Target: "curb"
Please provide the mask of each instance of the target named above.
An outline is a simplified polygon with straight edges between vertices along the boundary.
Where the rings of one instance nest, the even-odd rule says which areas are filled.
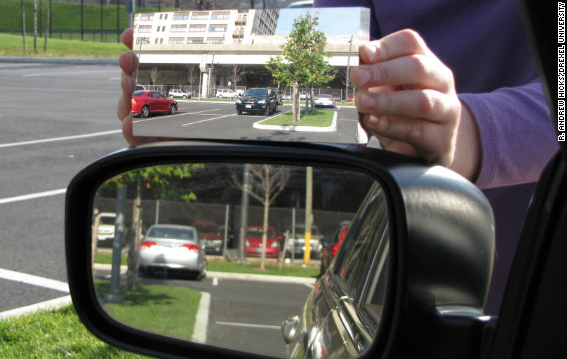
[[[280,130],[284,131],[305,132],[337,132],[337,113],[335,110],[333,117],[333,121],[330,127],[325,127],[300,126],[290,126],[268,125],[261,125],[260,123],[267,120],[266,119],[253,123],[253,128],[267,130]]]

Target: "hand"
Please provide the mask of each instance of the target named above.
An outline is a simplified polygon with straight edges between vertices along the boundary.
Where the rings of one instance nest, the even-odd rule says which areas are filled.
[[[136,82],[132,74],[137,70],[139,63],[138,57],[132,52],[124,52],[119,59],[119,63],[122,70],[121,82],[122,90],[122,95],[119,100],[117,108],[117,116],[122,122],[122,128],[123,136],[130,145],[135,145],[162,140],[164,138],[152,137],[142,137],[133,135],[133,118],[131,110],[131,96],[136,86]],[[133,29],[126,29],[122,34],[122,42],[132,51],[133,39]]]
[[[355,98],[356,107],[362,115],[363,124],[388,150],[407,155],[420,157],[433,163],[448,167],[458,172],[470,180],[474,179],[478,171],[480,160],[480,139],[474,118],[466,106],[460,102],[456,92],[452,72],[433,54],[419,34],[411,30],[403,30],[362,46],[360,50],[361,65],[351,71],[351,80],[359,90]]]

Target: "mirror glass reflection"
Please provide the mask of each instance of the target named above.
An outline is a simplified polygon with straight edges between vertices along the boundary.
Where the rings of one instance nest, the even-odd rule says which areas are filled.
[[[365,290],[361,294],[345,293],[353,299],[339,303],[352,323],[364,323],[358,327],[370,344],[378,324],[369,325],[368,319],[355,319],[358,308],[379,318],[384,294],[384,276],[379,275],[385,268],[388,241],[382,241],[387,225],[387,205],[381,186],[368,174],[334,168],[283,166],[264,164],[182,163],[141,168],[110,178],[100,187],[94,200],[93,217],[93,272],[97,296],[102,307],[111,317],[133,328],[193,342],[277,357],[288,357],[294,348],[282,339],[282,321],[297,314],[309,319],[307,325],[325,312],[301,314],[309,295],[315,288],[324,257],[327,266],[339,247],[345,227],[351,224],[358,210],[370,214],[356,223],[356,239],[348,249],[366,262],[357,264],[354,258],[341,258],[337,278]],[[367,285],[352,284],[353,278],[369,278]],[[373,275],[363,274],[371,267],[380,269]]]
[[[369,10],[364,8],[298,8],[293,6],[291,1],[266,1],[256,3],[260,8],[254,8],[254,2],[216,1],[189,8],[162,9],[136,13],[133,18],[134,40],[133,48],[140,60],[139,69],[135,75],[138,86],[132,97],[132,109],[134,117],[134,134],[138,136],[163,136],[168,137],[352,143],[366,141],[358,126],[357,113],[353,105],[354,89],[348,79],[351,68],[358,65],[358,50],[360,45],[369,40]]]

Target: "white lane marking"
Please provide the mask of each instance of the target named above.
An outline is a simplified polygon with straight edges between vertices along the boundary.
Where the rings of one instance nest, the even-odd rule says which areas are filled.
[[[233,114],[229,115],[225,115],[208,119],[194,122],[181,125],[182,127],[187,126],[193,125],[197,124],[211,121],[227,117],[234,116]]]
[[[200,301],[193,333],[192,340],[194,342],[205,344],[207,337],[207,331],[209,319],[210,300],[211,298],[210,293],[206,292],[202,292]]]
[[[217,111],[220,109],[208,109],[210,110],[206,110],[195,112],[187,113],[183,112],[172,115],[161,116],[149,118],[141,119],[133,121],[133,123],[145,122],[150,121],[158,120],[166,118],[177,117],[189,115],[198,115],[203,116],[216,115],[214,114],[204,113],[206,112],[213,111]]]
[[[102,70],[82,71],[68,71],[56,73],[54,72],[49,72],[37,73],[25,74],[21,76],[23,77],[41,77],[50,76],[71,75],[76,75],[93,74],[109,72],[116,72],[119,70],[115,69],[110,69],[106,70]]]
[[[59,281],[37,276],[19,272],[4,269],[0,269],[0,278],[3,279],[12,281],[36,286],[58,291],[62,292],[69,293],[69,287],[67,283]]]
[[[256,324],[242,323],[221,322],[216,322],[217,325],[229,326],[242,327],[252,328],[263,329],[274,329],[281,330],[281,326],[263,325]]]
[[[53,138],[37,140],[21,142],[14,143],[0,144],[0,148],[16,147],[21,146],[32,145],[44,143],[73,140],[88,138],[117,134],[122,132],[121,128],[120,130],[107,131],[103,132],[99,132],[81,135],[68,136],[64,137]]]
[[[23,315],[41,310],[51,310],[60,308],[73,303],[70,295],[51,300],[42,302],[28,306],[15,309],[3,312],[0,313],[0,320],[4,319],[17,317]]]
[[[218,284],[219,282],[217,277],[214,277],[212,281],[212,285],[214,286],[218,286]]]
[[[0,204],[4,204],[35,199],[45,197],[53,196],[63,194],[67,193],[66,192],[66,188],[62,188],[64,189],[60,189],[49,191],[37,193],[25,195],[12,197],[8,198],[0,199]]]

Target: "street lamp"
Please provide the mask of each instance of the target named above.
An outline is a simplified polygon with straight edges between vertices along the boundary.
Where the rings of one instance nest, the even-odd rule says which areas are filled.
[[[143,38],[138,38],[139,44],[139,52],[138,57],[140,61],[141,57],[141,53],[142,43],[147,44],[151,43],[150,42],[150,41]],[[138,68],[136,71],[136,84],[138,84],[138,78],[139,68],[141,63],[139,60]]]
[[[346,91],[345,98],[346,102],[348,103],[349,83],[350,59],[351,58],[352,44],[353,37],[351,34],[351,37],[349,41],[348,40],[349,46],[349,52],[347,60],[346,80],[346,86],[345,93]]]

